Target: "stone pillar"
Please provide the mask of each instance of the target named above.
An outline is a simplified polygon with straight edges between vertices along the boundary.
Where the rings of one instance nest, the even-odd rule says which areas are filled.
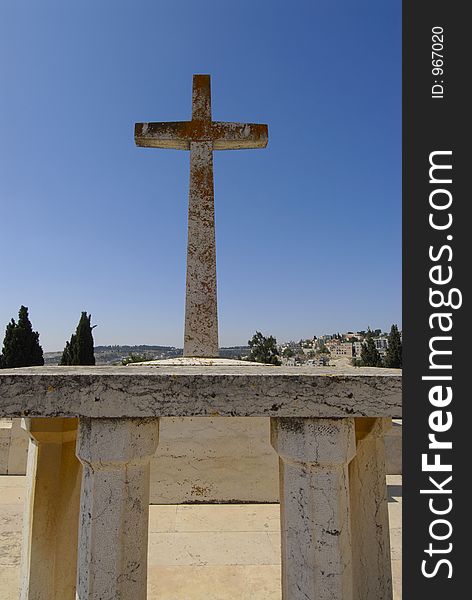
[[[349,466],[349,473],[351,508],[351,523],[353,542],[353,573],[354,591],[353,600],[392,600],[392,587],[389,530],[384,443],[383,435],[391,424],[391,419],[373,418],[355,418],[357,454]]]
[[[0,475],[4,475],[8,474],[9,455],[11,444],[12,419],[0,419]]]
[[[11,440],[8,461],[8,475],[25,475],[29,442],[29,434],[22,428],[21,423],[22,419],[18,418],[12,419]]]
[[[80,418],[77,445],[77,455],[83,465],[83,474],[80,507],[77,600],[146,600],[149,500],[149,462],[158,445],[158,419],[135,419],[131,418],[111,419]]]
[[[75,455],[75,447],[77,431],[77,418],[33,418],[24,420],[24,426],[30,437],[27,468],[27,494],[25,500],[21,570],[21,600],[75,600],[77,552],[78,518],[80,493],[81,466]]]
[[[348,473],[348,464],[355,452],[354,419],[286,418],[271,418],[271,443],[279,455],[280,485],[282,566],[282,600],[352,600],[352,565]]]

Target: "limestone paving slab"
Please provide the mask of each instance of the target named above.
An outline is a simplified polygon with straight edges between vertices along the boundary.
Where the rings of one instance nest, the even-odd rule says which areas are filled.
[[[194,564],[180,565],[163,564],[150,566],[148,572],[148,600],[233,600],[237,598],[244,600],[281,600],[280,553],[275,565],[260,564],[260,559],[264,560],[264,554],[254,556],[255,563],[242,565],[228,564],[202,564],[196,556]],[[190,530],[200,528],[199,547],[203,548],[210,543],[201,523],[211,531],[218,531],[222,523],[220,516],[230,507],[226,505],[179,505],[167,506],[152,505],[150,509],[149,529],[150,533],[150,550],[153,551],[153,542],[159,538],[163,527],[152,524],[168,522],[170,516],[180,511],[186,515],[180,526]],[[13,527],[6,515],[22,515],[23,501],[19,500],[14,504],[1,504],[0,509],[0,534],[17,533],[15,537],[2,536],[3,541],[9,543],[3,547],[10,554],[0,566],[0,600],[14,600],[18,599],[19,579],[19,567],[17,560],[20,550],[21,518],[15,521],[17,528]],[[234,527],[246,528],[253,518],[249,515],[257,514],[257,521],[265,531],[264,524],[276,514],[278,516],[279,506],[275,504],[259,504],[255,505],[239,505],[233,516]],[[389,487],[389,512],[401,505],[401,477],[388,476],[387,480]],[[24,487],[26,477],[1,476],[0,481],[0,499],[7,488]],[[401,559],[393,559],[392,564],[395,600],[401,600]],[[401,539],[396,535],[392,537],[392,554],[400,556]],[[395,528],[401,528],[401,512],[394,510],[395,514],[390,524]],[[269,541],[279,550],[278,531]],[[212,525],[212,510],[214,517]]]
[[[7,488],[19,488],[20,490],[24,490],[25,484],[24,485],[25,479],[25,475],[4,475],[0,476],[0,480],[1,484],[0,487],[1,491],[0,496],[0,502],[2,502],[3,490]]]
[[[277,542],[281,536],[278,532],[214,531],[206,531],[204,537],[205,541],[202,545],[202,532],[198,531],[190,532],[178,532],[162,533],[150,540],[149,547],[148,562],[149,566],[158,565],[239,565],[256,564],[276,565],[280,563],[280,553],[277,547]]]
[[[0,504],[0,533],[5,534],[17,532],[21,531],[23,511],[22,502],[18,502],[9,504]]]
[[[217,505],[205,504],[200,506],[196,513],[194,505],[181,505],[177,508],[175,530],[183,532],[206,532],[215,530],[226,532],[236,531],[241,532],[265,531],[272,532],[280,530],[280,510],[278,504],[267,504],[263,511],[259,510],[259,505],[243,504],[236,504]]]
[[[261,416],[284,417],[401,417],[401,373],[397,370],[366,368],[352,370],[299,368],[238,366],[145,366],[132,368],[124,367],[67,367],[52,366],[1,370],[0,376],[0,416],[16,417],[21,416],[63,417],[82,416],[100,418],[179,416]]]
[[[246,595],[249,585],[247,573],[248,566],[234,565],[214,565],[208,566],[184,565],[179,566],[149,566],[148,591],[147,600],[233,600],[237,599],[245,600],[250,598]],[[251,596],[251,600],[276,600],[277,597],[262,595]]]
[[[15,565],[0,565],[0,600],[17,600],[19,597],[19,567]]]
[[[176,522],[178,507],[178,505],[172,505],[160,505],[158,511],[150,509],[149,516],[149,533],[172,532],[176,530]]]
[[[21,540],[22,536],[20,531],[8,532],[0,533],[0,570],[3,570],[4,566],[19,566],[20,562],[21,548]]]
[[[246,584],[244,593],[241,600],[252,600],[256,599],[263,600],[282,600],[281,579],[281,569],[280,565],[249,565],[246,569]]]
[[[23,502],[25,494],[24,486],[14,485],[16,486],[5,486],[0,495],[0,506],[6,505],[10,505],[17,502]]]

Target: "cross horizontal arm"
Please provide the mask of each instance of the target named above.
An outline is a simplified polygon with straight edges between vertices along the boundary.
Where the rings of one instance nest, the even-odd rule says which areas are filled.
[[[135,142],[137,146],[173,149],[189,150],[192,131],[192,122],[186,121],[170,122],[140,123],[135,123]]]
[[[259,148],[266,147],[268,140],[268,126],[263,124],[193,121],[182,121],[178,122],[135,123],[135,142],[137,146],[172,149],[189,150],[191,141],[213,141],[213,150],[221,150]]]
[[[268,126],[264,124],[221,122],[216,121],[212,123],[213,143],[214,150],[220,150],[260,148],[266,148],[268,141]]]

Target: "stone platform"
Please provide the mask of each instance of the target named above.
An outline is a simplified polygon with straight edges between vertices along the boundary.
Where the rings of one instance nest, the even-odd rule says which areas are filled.
[[[268,366],[228,366],[174,366],[162,365],[127,367],[35,367],[0,370],[0,417],[54,417],[137,418],[187,416],[254,416],[340,418],[345,417],[388,417],[401,418],[401,375],[398,370],[363,368],[343,372],[338,369],[322,368],[302,368],[298,369]]]
[[[281,570],[283,600],[380,600],[392,599],[392,587],[383,436],[393,417],[401,418],[401,376],[399,371],[378,369],[300,369],[232,364],[158,365],[127,367],[36,367],[0,371],[0,417],[25,417],[34,450],[28,457],[26,513],[23,541],[21,586],[23,600],[45,597],[49,600],[99,600],[103,598],[144,600],[147,596],[149,465],[159,443],[159,417],[270,417],[271,443],[279,458]]]

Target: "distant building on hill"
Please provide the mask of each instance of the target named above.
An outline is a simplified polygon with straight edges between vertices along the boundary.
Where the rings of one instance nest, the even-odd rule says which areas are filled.
[[[353,346],[352,342],[346,342],[338,340],[332,340],[330,344],[326,344],[330,351],[331,357],[336,358],[345,357],[352,358],[353,354]]]
[[[388,346],[388,338],[384,336],[382,336],[374,338],[374,343],[381,356],[385,356]]]
[[[356,341],[352,343],[353,347],[353,353],[356,358],[360,358],[363,344],[364,343],[360,341]]]

